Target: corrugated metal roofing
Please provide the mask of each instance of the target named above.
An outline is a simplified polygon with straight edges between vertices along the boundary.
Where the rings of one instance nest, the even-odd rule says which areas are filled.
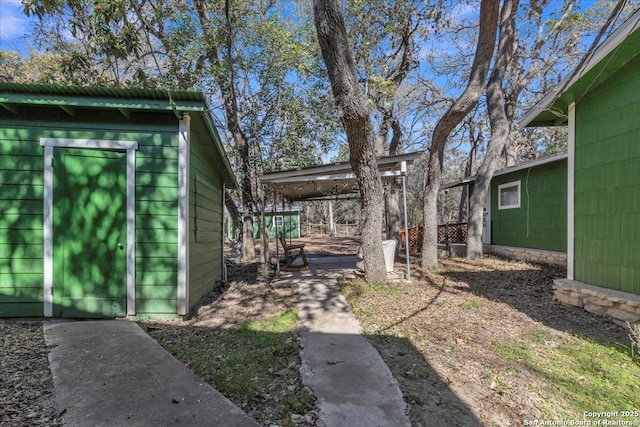
[[[170,98],[176,101],[205,101],[201,92],[189,90],[178,90],[172,91],[156,89],[130,88],[121,88],[94,86],[59,85],[37,84],[0,83],[0,92],[5,92],[27,94],[57,95],[66,96],[106,97],[132,99],[145,99],[164,100]]]

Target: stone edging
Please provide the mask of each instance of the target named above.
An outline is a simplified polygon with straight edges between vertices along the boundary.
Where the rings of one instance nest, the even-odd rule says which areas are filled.
[[[611,317],[615,323],[625,326],[627,322],[633,324],[640,323],[640,296],[634,294],[598,287],[567,279],[556,279],[554,282],[554,295],[555,299],[563,303],[583,308],[587,311],[598,315],[602,315]]]

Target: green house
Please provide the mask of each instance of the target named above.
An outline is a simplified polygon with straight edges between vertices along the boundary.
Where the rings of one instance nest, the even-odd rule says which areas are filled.
[[[484,251],[514,258],[562,265],[566,265],[567,235],[567,153],[562,153],[536,159],[496,171],[492,178],[484,212],[483,237]],[[443,185],[443,189],[467,184],[473,186],[475,176],[461,181]]]
[[[274,211],[269,205],[265,209],[265,224],[270,239],[274,239],[283,232],[286,238],[297,238],[301,237],[301,213],[303,209],[302,205],[295,204],[290,207],[287,206],[284,210],[279,205]],[[259,216],[254,216],[254,223],[253,230],[254,238],[260,238],[261,220]],[[239,238],[233,220],[228,223],[228,231],[230,238],[235,239]]]
[[[0,317],[19,316],[72,317],[175,317],[184,315],[224,277],[223,242],[223,196],[225,187],[236,187],[235,178],[201,92],[19,84],[1,83],[0,93]]]
[[[634,322],[640,321],[640,79],[640,11],[637,11],[601,44],[591,57],[568,79],[540,100],[522,119],[521,126],[568,126],[567,245],[567,279],[556,281],[555,297],[570,304],[580,306],[590,311],[611,316],[618,320]]]
[[[558,252],[557,256],[564,260],[567,245],[566,234],[567,212],[566,200],[567,182],[567,154],[559,154],[538,159],[498,171],[492,179],[490,193],[489,230],[491,251],[496,252],[509,252],[509,248],[522,248],[541,251]],[[553,254],[540,254],[543,260],[545,255],[551,260]]]

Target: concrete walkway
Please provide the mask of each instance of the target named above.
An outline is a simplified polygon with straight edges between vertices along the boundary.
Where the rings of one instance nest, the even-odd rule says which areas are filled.
[[[123,320],[105,320],[56,323],[44,323],[44,329],[55,390],[55,398],[65,426],[149,426],[172,425],[205,426],[258,426],[256,422],[163,349],[134,322]],[[355,257],[310,259],[309,269],[298,272],[282,272],[277,280],[300,284],[300,316],[303,327],[300,337],[302,348],[302,380],[315,392],[319,409],[318,426],[335,427],[410,426],[402,396],[396,381],[378,353],[361,333],[361,328],[340,292],[336,279],[352,273],[355,267]]]
[[[218,392],[195,375],[183,364],[174,358],[142,330],[136,323],[124,320],[57,323],[45,323],[44,329],[55,390],[55,398],[65,426],[153,426],[170,425],[193,426],[258,426],[256,422]]]
[[[352,273],[355,266],[355,256],[309,260],[310,269],[299,272],[282,274],[278,280],[295,281],[299,284],[300,300],[299,314],[303,327],[300,339],[302,347],[302,381],[314,391],[320,411],[319,418],[320,424],[328,427],[351,426],[410,426],[410,422],[405,413],[406,406],[398,385],[385,363],[367,339],[362,336],[360,324],[349,309],[337,283],[338,278]]]

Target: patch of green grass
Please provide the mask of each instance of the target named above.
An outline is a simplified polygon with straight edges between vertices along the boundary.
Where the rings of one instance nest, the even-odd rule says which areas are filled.
[[[465,309],[477,309],[482,307],[486,304],[482,301],[473,299],[474,300],[468,300],[460,304],[459,305],[460,308]]]
[[[313,407],[314,399],[312,391],[301,384],[297,368],[299,361],[299,347],[296,340],[297,322],[297,313],[293,310],[288,310],[264,321],[241,324],[238,328],[218,330],[211,334],[185,337],[184,340],[162,344],[179,359],[191,367],[194,372],[209,382],[218,390],[233,402],[255,417],[262,424],[276,424],[287,425],[292,413],[303,414]],[[253,413],[254,402],[269,403],[261,406],[269,408],[267,413]]]
[[[547,416],[568,419],[579,417],[586,411],[606,410],[606,408],[640,408],[640,367],[633,363],[628,355],[617,348],[606,346],[585,338],[572,336],[554,336],[544,333],[528,334],[510,342],[496,345],[501,355],[534,372],[545,383],[544,391],[547,396],[546,403]]]
[[[381,293],[389,295],[402,295],[405,291],[402,286],[390,283],[380,282],[368,282],[361,278],[342,281],[339,284],[343,294],[347,300],[369,294],[373,295]]]

